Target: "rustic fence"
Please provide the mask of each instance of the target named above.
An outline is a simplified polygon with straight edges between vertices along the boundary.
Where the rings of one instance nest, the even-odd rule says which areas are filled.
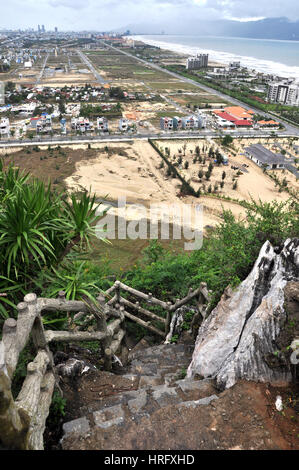
[[[119,349],[125,334],[124,322],[126,318],[140,325],[164,339],[169,331],[172,312],[194,299],[198,300],[197,308],[204,319],[209,298],[209,292],[203,282],[197,290],[190,289],[187,296],[173,304],[159,300],[150,293],[146,294],[117,281],[112,287],[98,297],[96,306],[87,299],[83,301],[66,301],[64,291],[60,292],[57,299],[38,298],[34,293],[27,294],[17,308],[17,319],[9,318],[4,323],[0,348],[0,439],[3,445],[9,448],[36,450],[43,450],[43,435],[54,389],[59,386],[52,355],[49,345],[53,342],[68,342],[99,341],[99,353],[104,360],[104,370],[111,370],[113,357]],[[27,365],[27,374],[16,400],[12,394],[12,383],[20,354],[31,337],[37,356]],[[45,330],[42,318],[43,312],[53,312],[62,311],[67,313],[70,327],[68,331]],[[165,318],[140,305],[139,301],[132,301],[131,296],[150,305],[162,307],[166,312]],[[97,324],[92,331],[81,331],[92,322]],[[132,310],[149,319],[147,322],[127,310]],[[76,320],[83,320],[80,326],[76,325]],[[130,300],[122,296],[122,292],[126,293]]]

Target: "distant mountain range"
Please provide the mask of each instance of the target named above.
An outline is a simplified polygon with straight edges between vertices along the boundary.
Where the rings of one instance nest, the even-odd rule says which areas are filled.
[[[117,32],[125,32],[129,30],[131,34],[151,34],[194,35],[223,36],[232,37],[240,37],[262,39],[291,40],[299,40],[299,21],[292,22],[286,18],[283,17],[279,18],[268,18],[256,21],[252,21],[242,22],[230,20],[223,20],[209,21],[198,18],[185,19],[169,24],[162,23],[160,24],[135,24],[129,25],[124,28],[120,28]]]

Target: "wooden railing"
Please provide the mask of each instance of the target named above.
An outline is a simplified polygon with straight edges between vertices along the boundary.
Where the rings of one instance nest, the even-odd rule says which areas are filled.
[[[129,312],[123,309],[124,316],[163,338],[165,338],[169,331],[171,319],[173,312],[182,306],[197,298],[197,307],[202,317],[204,318],[207,312],[208,305],[210,298],[210,292],[208,291],[206,283],[201,283],[199,288],[194,290],[190,288],[187,296],[182,299],[177,299],[175,303],[162,301],[156,298],[150,293],[146,294],[130,287],[120,281],[116,281],[112,287],[105,292],[106,297],[113,295],[113,297],[108,300],[107,305],[120,305],[135,310],[143,316],[147,317],[151,320],[147,321],[143,320]],[[158,306],[165,310],[166,314],[165,318],[157,315],[145,308],[140,306],[139,301],[132,302],[121,295],[122,291],[150,305]],[[158,327],[153,325],[154,322],[162,323],[164,327],[163,330]],[[197,318],[193,318],[194,322]]]
[[[59,388],[52,355],[49,345],[54,342],[67,342],[98,341],[101,356],[104,360],[104,370],[111,370],[113,357],[120,347],[125,334],[124,322],[126,318],[144,327],[153,333],[164,339],[169,331],[172,314],[175,310],[193,299],[198,299],[198,308],[202,316],[206,314],[209,297],[209,292],[203,282],[197,290],[190,289],[187,296],[173,304],[159,300],[150,293],[146,294],[117,281],[112,287],[98,297],[96,306],[87,299],[83,301],[66,301],[64,291],[60,292],[57,299],[38,298],[34,293],[27,294],[17,308],[17,319],[9,318],[4,322],[2,338],[0,345],[0,439],[3,445],[9,448],[36,450],[43,450],[43,435],[55,385]],[[12,383],[20,354],[31,337],[37,356],[27,365],[27,374],[16,400],[12,394]],[[45,330],[42,318],[42,313],[62,311],[66,312],[69,320],[69,331]],[[162,307],[166,312],[166,318],[162,317],[142,306],[134,298],[151,305]],[[93,331],[81,331],[92,322],[96,324]],[[149,318],[148,322],[131,313],[133,309],[143,317]],[[76,325],[76,320],[82,320],[81,326]],[[122,296],[122,292],[128,294],[129,299]],[[162,324],[163,330],[158,326]]]

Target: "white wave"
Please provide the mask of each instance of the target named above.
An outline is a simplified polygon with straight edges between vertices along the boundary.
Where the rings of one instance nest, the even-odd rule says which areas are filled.
[[[217,51],[209,49],[205,49],[194,46],[188,46],[177,43],[172,43],[150,39],[145,36],[130,36],[130,39],[134,39],[145,43],[151,45],[182,54],[186,55],[195,55],[199,52],[209,54],[209,59],[222,64],[227,65],[232,61],[240,61],[242,66],[244,66],[251,70],[255,70],[263,73],[276,75],[282,77],[299,79],[299,67],[295,66],[291,66],[277,62],[269,60],[260,59],[248,56],[238,55],[233,53]]]

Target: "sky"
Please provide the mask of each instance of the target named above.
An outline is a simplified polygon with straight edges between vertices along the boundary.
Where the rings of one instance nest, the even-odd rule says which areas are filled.
[[[149,23],[171,23],[179,20],[186,21],[190,18],[207,19],[232,19],[242,21],[246,21],[268,17],[287,17],[291,20],[299,20],[299,0],[172,0],[42,0],[0,0],[0,28],[18,29],[31,27],[37,29],[37,24],[44,24],[47,30],[52,30],[56,27],[61,30],[72,30],[76,31],[85,30],[108,31],[132,24]]]

